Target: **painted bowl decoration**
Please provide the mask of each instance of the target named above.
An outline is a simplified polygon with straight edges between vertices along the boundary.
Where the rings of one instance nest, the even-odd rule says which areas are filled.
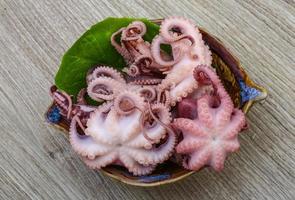
[[[205,167],[210,167],[214,170],[219,171],[223,169],[225,160],[228,154],[239,150],[238,133],[247,128],[245,115],[254,103],[266,99],[267,93],[264,88],[255,84],[244,71],[239,62],[218,39],[202,29],[197,27],[192,21],[181,17],[169,17],[162,20],[154,20],[123,18],[109,18],[91,27],[65,54],[58,72],[55,78],[55,84],[49,90],[54,101],[45,114],[46,120],[56,127],[69,133],[69,140],[74,150],[90,168],[97,169],[109,176],[125,183],[138,186],[154,186],[177,181],[198,171]]]

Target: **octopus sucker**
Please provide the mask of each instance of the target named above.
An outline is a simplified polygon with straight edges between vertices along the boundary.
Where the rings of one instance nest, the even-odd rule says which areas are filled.
[[[217,171],[222,171],[228,153],[237,151],[240,147],[238,139],[238,134],[245,129],[246,121],[244,113],[239,109],[234,107],[233,102],[215,71],[211,66],[212,60],[210,48],[204,43],[201,33],[193,22],[182,17],[168,17],[161,22],[159,34],[153,38],[151,44],[143,39],[148,30],[144,22],[135,21],[113,33],[110,39],[112,45],[123,58],[126,64],[122,71],[103,65],[96,65],[89,70],[85,78],[87,87],[81,89],[76,98],[70,95],[54,86],[50,87],[50,94],[57,110],[64,121],[70,124],[69,133],[69,140],[72,147],[86,165],[92,169],[99,169],[113,165],[123,166],[135,176],[147,175],[153,172],[157,166],[174,157],[180,158],[178,164],[189,170],[199,170],[206,166],[210,166]],[[86,95],[101,104],[97,106],[89,105],[85,99]],[[160,48],[162,44],[171,45],[171,55]]]
[[[152,78],[148,79],[142,78],[144,79],[137,79],[130,82],[129,84],[134,85],[157,85],[162,82],[162,79],[158,78]]]
[[[211,66],[212,62],[212,54],[210,50],[208,45],[205,45],[204,49],[205,47],[204,60],[207,62],[203,63],[208,66]]]

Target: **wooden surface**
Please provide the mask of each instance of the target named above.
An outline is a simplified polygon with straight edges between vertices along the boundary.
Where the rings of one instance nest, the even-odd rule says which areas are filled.
[[[1,132],[0,147],[0,199],[168,199],[172,200],[189,199],[294,199],[295,193],[295,78],[295,4],[294,0],[235,1],[231,0],[223,1],[185,1],[135,1],[127,0],[121,1],[93,0],[89,1],[51,0],[0,0],[0,128]],[[171,15],[182,15],[193,19],[199,25],[220,38],[240,59],[246,70],[255,81],[269,89],[269,98],[264,102],[253,107],[247,118],[251,128],[240,136],[241,148],[240,153],[231,155],[222,174],[206,169],[178,183],[154,188],[139,188],[125,185],[86,168],[79,158],[71,149],[66,136],[44,122],[43,115],[51,100],[48,94],[49,87],[52,83],[62,55],[85,30],[98,21],[109,16],[131,16],[153,18],[165,17]]]

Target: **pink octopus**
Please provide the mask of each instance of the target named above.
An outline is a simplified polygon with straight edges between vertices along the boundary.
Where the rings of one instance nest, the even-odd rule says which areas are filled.
[[[185,155],[183,162],[184,167],[191,170],[198,170],[207,165],[212,166],[217,172],[223,169],[225,160],[227,153],[236,151],[239,149],[238,134],[246,124],[245,117],[242,111],[235,108],[232,101],[223,86],[219,78],[213,70],[207,67],[199,66],[194,71],[194,77],[200,85],[212,85],[214,89],[213,93],[204,95],[198,99],[184,99],[178,106],[178,114],[181,118],[174,118],[173,127],[181,131],[183,135],[183,140],[177,145],[176,149],[177,153]]]
[[[111,38],[111,42],[117,51],[122,55],[126,62],[128,66],[123,70],[131,77],[137,77],[134,79],[137,84],[149,84],[149,82],[146,83],[146,80],[150,81],[151,78],[154,82],[158,84],[162,80],[156,76],[160,76],[157,69],[162,66],[155,62],[151,54],[150,46],[149,42],[143,40],[143,36],[146,32],[146,26],[143,22],[139,21],[134,21],[126,27],[122,28],[113,34]],[[117,43],[116,38],[121,33],[120,44]],[[167,54],[164,55],[168,56]],[[161,53],[164,54],[164,52]]]
[[[197,27],[190,20],[180,17],[168,17],[161,23],[159,35],[154,38],[151,45],[151,50],[154,60],[162,66],[166,66],[171,68],[170,70],[165,72],[167,75],[158,86],[158,90],[168,90],[169,92],[172,106],[179,102],[194,90],[198,88],[198,86],[194,80],[192,72],[196,66],[203,64],[207,66],[211,66],[212,59],[211,57],[211,53],[208,46],[203,43],[202,36]],[[161,51],[160,44],[167,44],[171,45],[173,59],[168,61],[161,56]]]

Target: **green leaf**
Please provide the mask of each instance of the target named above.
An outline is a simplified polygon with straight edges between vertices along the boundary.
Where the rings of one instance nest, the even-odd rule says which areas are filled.
[[[121,55],[119,55],[112,45],[110,41],[111,35],[122,27],[126,27],[130,22],[137,20],[141,20],[146,24],[147,28],[147,32],[144,36],[144,40],[151,41],[155,35],[159,33],[159,26],[153,23],[146,19],[124,18],[108,18],[94,25],[80,37],[68,51],[63,55],[62,62],[58,71],[55,78],[55,83],[58,88],[62,90],[75,97],[80,90],[81,89],[86,87],[86,75],[88,70],[92,67],[97,64],[102,64],[110,66],[120,70],[126,65]]]

